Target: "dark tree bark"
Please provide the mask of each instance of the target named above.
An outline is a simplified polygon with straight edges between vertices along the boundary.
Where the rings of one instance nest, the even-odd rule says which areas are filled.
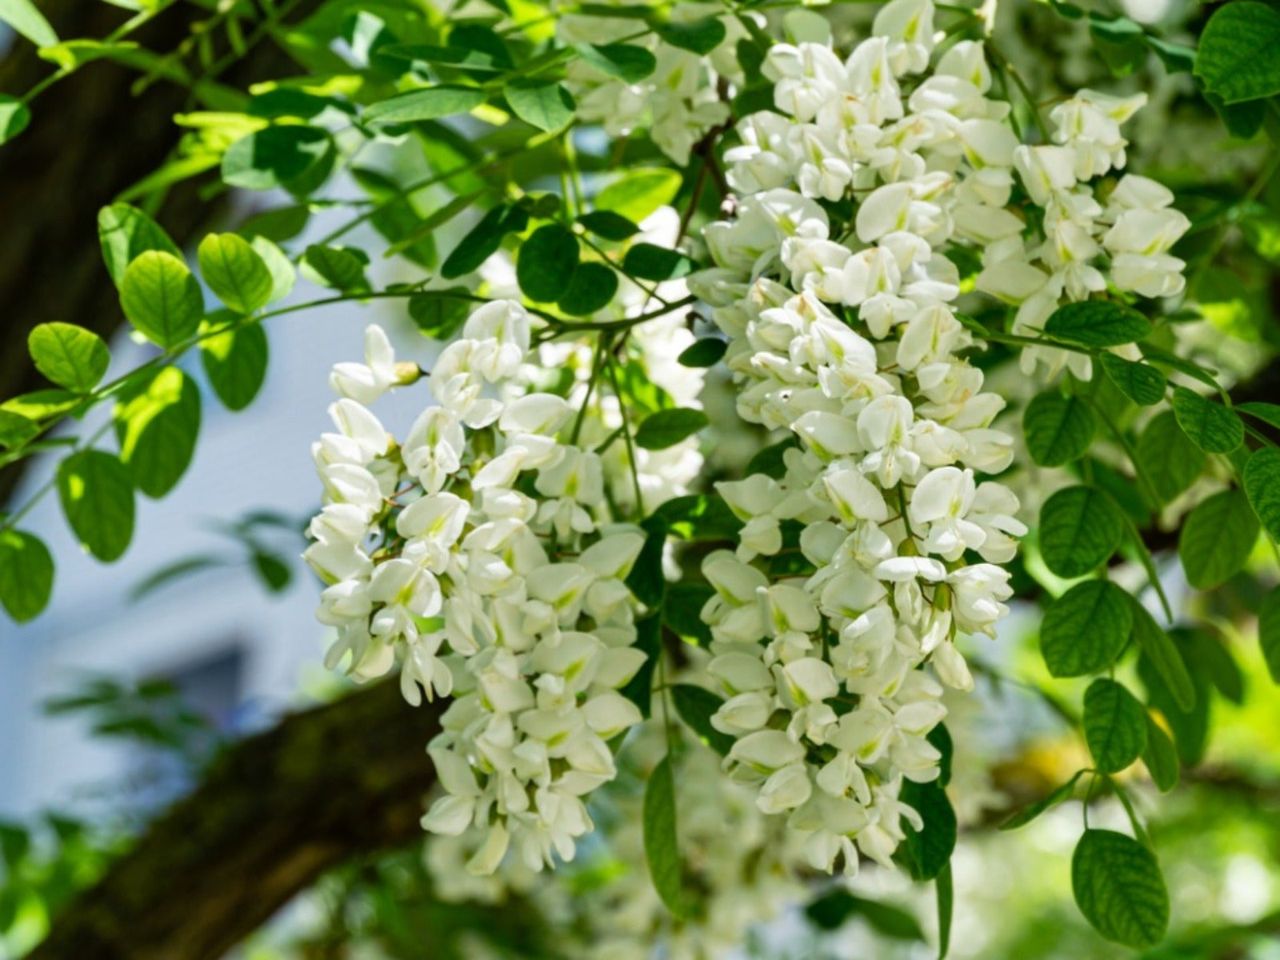
[[[216,960],[326,871],[359,856],[420,838],[424,797],[436,778],[424,745],[438,730],[440,705],[412,708],[402,700],[396,684],[383,682],[325,706],[289,716],[275,728],[234,745],[215,764],[196,791],[154,822],[130,851],[110,867],[103,879],[74,899],[54,921],[51,933],[28,960]]]

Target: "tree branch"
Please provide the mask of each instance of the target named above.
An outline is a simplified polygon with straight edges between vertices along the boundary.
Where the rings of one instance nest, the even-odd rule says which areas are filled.
[[[56,917],[48,938],[30,954],[29,960],[216,960],[329,869],[362,854],[405,843],[419,836],[424,797],[436,778],[424,745],[438,729],[441,704],[412,708],[402,700],[396,683],[379,683],[332,704],[291,715],[274,728],[233,745],[216,762],[197,789],[151,825],[134,847]]]

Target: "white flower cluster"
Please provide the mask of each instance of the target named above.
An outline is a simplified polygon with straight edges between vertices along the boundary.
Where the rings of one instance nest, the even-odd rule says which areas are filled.
[[[667,751],[662,729],[650,723],[628,742],[623,776],[591,799],[601,809],[601,843],[552,880],[537,879],[516,862],[505,863],[499,876],[478,878],[458,874],[472,850],[463,839],[436,838],[424,854],[440,896],[450,901],[500,902],[512,889],[533,900],[556,932],[557,955],[568,960],[649,960],[657,951],[670,960],[706,960],[733,955],[752,926],[766,923],[803,898],[805,888],[798,871],[801,861],[782,824],[758,811],[750,788],[723,777],[713,750],[696,745],[677,754],[674,770],[680,793],[678,824],[682,864],[691,894],[690,915],[677,921],[659,898],[644,863],[642,779]]]
[[[958,632],[991,634],[1011,593],[1004,568],[1025,528],[1016,518],[1018,500],[1006,487],[974,476],[1003,471],[1011,462],[1013,439],[990,425],[1005,401],[982,390],[983,374],[958,354],[973,343],[951,306],[960,293],[958,270],[940,251],[957,239],[987,247],[1022,233],[1026,223],[1008,210],[1018,143],[1008,124],[1009,105],[987,98],[991,79],[979,43],[952,45],[927,78],[934,40],[930,0],[895,0],[877,15],[873,34],[844,61],[823,44],[777,45],[766,60],[779,113],[758,113],[741,123],[742,145],[729,151],[730,181],[740,193],[736,219],[708,226],[705,237],[718,267],[695,278],[694,289],[715,306],[714,320],[731,339],[726,361],[740,383],[739,412],[748,421],[791,432],[799,444],[784,451],[784,471],[717,486],[744,526],[737,555],[724,551],[708,556],[702,569],[716,592],[702,612],[713,634],[711,672],[727,698],[712,723],[738,739],[725,763],[732,777],[758,785],[757,804],[766,812],[787,814],[815,869],[856,871],[859,852],[885,865],[904,836],[903,821],[920,827],[919,815],[899,799],[903,779],[924,783],[938,777],[939,753],[926,737],[944,715],[943,684],[966,690],[973,681],[953,642]],[[828,208],[850,200],[847,231],[834,232]]]
[[[530,319],[519,303],[495,300],[471,314],[459,339],[445,348],[428,376],[435,404],[424,410],[398,446],[367,406],[389,388],[417,378],[417,367],[397,365],[384,332],[374,325],[366,332],[366,363],[337,365],[330,382],[342,398],[330,408],[337,432],[324,435],[312,450],[325,488],[325,506],[310,526],[306,559],[327,584],[318,616],[339,633],[327,659],[361,680],[384,675],[399,662],[402,692],[410,702],[453,694],[429,751],[446,794],[422,821],[428,830],[455,835],[471,831],[483,837],[469,867],[477,873],[493,872],[512,844],[530,869],[574,856],[575,840],[592,829],[582,798],[616,774],[609,741],[642,719],[636,707],[616,691],[637,671],[645,655],[633,647],[636,602],[623,582],[644,541],[638,528],[609,523],[601,457],[573,442],[574,407],[560,395],[510,389],[530,350]]]
[[[642,47],[655,55],[656,67],[652,73],[637,82],[623,79],[582,58],[574,59],[567,68],[567,83],[577,102],[575,113],[584,122],[601,124],[609,136],[622,139],[638,129],[646,129],[656,146],[681,167],[687,163],[693,146],[709,131],[729,118],[729,109],[717,92],[718,79],[735,80],[742,78],[734,47],[746,32],[735,17],[723,15],[723,7],[705,3],[684,3],[674,6],[669,14],[674,25],[688,24],[720,13],[719,21],[725,28],[725,37],[706,58],[666,42],[653,33],[636,38],[638,19],[625,15],[628,4],[619,2],[620,14],[615,18],[567,13],[556,22],[559,39],[565,43],[609,44],[624,41],[629,45]]]
[[[1172,207],[1173,193],[1162,184],[1142,176],[1126,173],[1101,200],[1098,179],[1125,166],[1127,142],[1119,129],[1147,101],[1144,93],[1121,99],[1085,89],[1049,112],[1054,128],[1052,145],[1017,145],[1011,158],[1031,204],[1040,210],[1041,230],[1033,243],[1024,239],[1024,222],[1010,210],[974,208],[964,212],[971,223],[983,225],[966,236],[983,245],[984,269],[977,279],[977,288],[1018,306],[1013,327],[1014,334],[1036,336],[1063,300],[1080,301],[1109,288],[1151,298],[1175,296],[1185,288],[1184,262],[1168,252],[1190,227],[1188,217]],[[1065,364],[1081,379],[1091,378],[1090,356],[1034,345],[1023,352],[1023,371],[1031,373],[1040,361],[1054,374]],[[1118,351],[1135,360],[1141,356],[1133,345]]]

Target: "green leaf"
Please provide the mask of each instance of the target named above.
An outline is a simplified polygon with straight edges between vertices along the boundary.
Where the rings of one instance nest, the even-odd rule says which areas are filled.
[[[735,538],[743,526],[718,494],[693,494],[674,498],[664,503],[654,514],[665,521],[671,534],[686,540],[718,540]]]
[[[649,416],[642,422],[635,435],[635,444],[644,449],[655,450],[668,448],[693,435],[708,425],[709,421],[705,413],[699,410],[679,408],[660,411]]]
[[[1152,419],[1139,438],[1137,445],[1137,461],[1163,503],[1169,503],[1191,486],[1205,467],[1205,454],[1194,445],[1178,425],[1175,414],[1171,411],[1164,411]]]
[[[315,244],[306,248],[301,266],[303,272],[312,282],[346,293],[357,293],[368,292],[370,288],[365,272],[369,257],[361,248],[345,246],[326,246]]]
[[[31,112],[25,103],[17,98],[6,94],[0,94],[0,146],[18,136],[29,126],[31,119]]]
[[[1051,571],[1065,579],[1083,576],[1107,561],[1118,547],[1124,535],[1125,519],[1112,498],[1096,488],[1080,485],[1059,490],[1046,500],[1041,509],[1039,531],[1040,547],[1044,561]]]
[[[180,260],[183,255],[168,235],[151,217],[137,208],[125,203],[117,203],[101,208],[98,218],[98,233],[104,261],[114,283],[119,287],[129,264],[143,253],[153,250],[167,253]]]
[[[57,485],[61,506],[71,528],[84,548],[102,562],[113,562],[125,552],[133,533],[135,507],[133,487],[129,472],[117,457],[97,449],[86,449],[71,454],[60,463],[57,474]]]
[[[1220,634],[1206,627],[1198,627],[1193,629],[1179,628],[1180,632],[1189,636],[1188,662],[1192,670],[1211,684],[1225,698],[1238,706],[1243,703],[1245,695],[1243,674],[1231,653],[1229,647]]]
[[[222,179],[229,185],[254,190],[296,187],[307,177],[325,169],[332,160],[334,147],[328,131],[304,125],[285,124],[270,126],[242,137],[227,149],[222,162]]]
[[[1085,918],[1107,939],[1131,947],[1151,947],[1164,937],[1169,921],[1169,903],[1167,891],[1156,860],[1148,849],[1127,835],[1107,830],[1089,829],[1084,832],[1072,857],[1072,885],[1076,901]]]
[[[692,368],[708,368],[714,366],[724,355],[728,346],[727,341],[714,337],[706,337],[697,340],[678,355],[677,360],[681,365]]]
[[[595,209],[612,211],[636,223],[640,223],[658,208],[671,202],[679,191],[682,182],[679,172],[665,168],[637,168],[629,171],[601,190],[595,199]]]
[[[422,334],[435,340],[446,340],[452,337],[464,324],[470,311],[470,304],[464,297],[470,294],[466,288],[459,287],[438,291],[425,291],[415,295],[408,301],[408,310],[411,318]],[[448,295],[459,292],[463,297]]]
[[[38,325],[31,332],[28,338],[29,351],[38,370],[52,382],[76,393],[88,393],[100,382],[110,362],[110,353],[104,341],[96,333],[69,323],[51,322]]]
[[[1178,552],[1190,585],[1205,590],[1217,587],[1243,568],[1259,533],[1259,522],[1245,494],[1241,490],[1232,489],[1219,492],[1198,504],[1185,519],[1179,538]]]
[[[270,592],[278,593],[287,588],[292,578],[292,571],[286,562],[277,555],[259,550],[255,550],[252,559],[254,569],[260,579]]]
[[[952,871],[949,863],[935,879],[938,922],[938,960],[945,960],[949,951],[954,901],[954,893]]]
[[[1264,402],[1245,402],[1235,406],[1234,410],[1238,413],[1243,412],[1276,428],[1280,429],[1280,405]]]
[[[1280,540],[1280,450],[1268,445],[1257,450],[1248,459],[1243,474],[1243,485],[1249,501],[1267,533],[1274,539]]]
[[[643,805],[643,841],[646,861],[655,890],[670,912],[677,918],[687,916],[689,905],[683,888],[682,869],[678,844],[677,816],[674,783],[670,757],[666,755],[652,771],[645,789]]]
[[[1115,773],[1127,767],[1139,758],[1146,746],[1146,729],[1147,715],[1143,706],[1121,683],[1105,678],[1098,678],[1091,683],[1084,696],[1083,726],[1086,740],[1098,770],[1105,773]]]
[[[1062,305],[1051,315],[1045,325],[1046,334],[1057,339],[1090,347],[1113,347],[1142,340],[1151,332],[1151,324],[1142,314],[1131,308],[1111,301],[1099,300],[1088,300]]]
[[[560,83],[514,80],[503,86],[503,94],[512,111],[520,119],[541,130],[549,132],[560,130],[573,119],[575,103],[569,91]]]
[[[682,581],[667,585],[663,599],[662,615],[664,624],[683,639],[694,644],[707,645],[712,639],[710,628],[701,618],[701,611],[706,602],[714,595],[714,591],[708,584],[689,581]]]
[[[1280,12],[1268,4],[1251,0],[1237,0],[1218,7],[1203,29],[1196,56],[1194,72],[1203,82],[1207,90],[1221,98],[1227,105],[1266,98],[1280,93],[1280,62],[1274,54],[1280,47]]]
[[[0,408],[0,448],[12,449],[21,446],[38,434],[40,429],[39,425],[34,421],[26,416],[8,409]]]
[[[1139,405],[1148,406],[1159,403],[1164,397],[1167,381],[1163,373],[1148,364],[1126,360],[1110,352],[1101,354],[1102,366],[1107,375],[1128,398]]]
[[[529,299],[540,302],[553,302],[566,293],[579,259],[579,240],[565,227],[558,224],[546,224],[533,232],[520,247],[516,267],[517,280],[521,290]]]
[[[596,210],[581,215],[577,218],[579,223],[590,232],[606,240],[613,241],[623,241],[638,233],[640,228],[628,218],[610,210]]]
[[[407,92],[373,104],[364,111],[364,119],[372,125],[402,124],[442,118],[468,113],[487,99],[485,89],[476,87],[443,85]]]
[[[719,696],[701,687],[689,684],[677,684],[670,688],[676,711],[688,726],[714,750],[722,756],[726,756],[735,743],[734,738],[716,729],[711,723],[711,718],[724,702]]]
[[[135,602],[178,580],[188,577],[200,572],[225,566],[228,561],[223,557],[210,554],[200,554],[180,558],[150,573],[129,591],[130,602]]]
[[[1147,609],[1135,598],[1130,595],[1129,600],[1132,617],[1132,638],[1146,660],[1159,677],[1174,700],[1183,711],[1191,710],[1196,701],[1196,690],[1182,655],[1167,633],[1161,629]]]
[[[916,918],[906,911],[893,905],[855,896],[845,889],[837,887],[810,902],[805,909],[806,916],[821,930],[830,931],[836,930],[855,917],[861,918],[878,933],[897,940],[921,941],[925,938]]]
[[[957,839],[957,823],[955,813],[944,790],[937,781],[921,784],[905,780],[900,793],[900,800],[917,810],[924,822],[923,830],[917,832],[906,820],[901,823],[906,836],[903,846],[906,863],[912,878],[919,881],[936,878],[949,863]]]
[[[140,254],[126,269],[121,287],[121,305],[128,320],[148,339],[164,348],[176,346],[196,332],[203,313],[203,300],[199,284],[191,272],[181,260],[168,253],[153,250]]]
[[[1015,812],[1000,824],[998,830],[1005,831],[1020,828],[1054,807],[1068,800],[1073,794],[1076,784],[1085,772],[1080,769],[1071,778],[1053,790],[1048,794]]]
[[[1146,719],[1146,745],[1142,755],[1142,759],[1158,789],[1162,792],[1168,792],[1177,784],[1180,774],[1179,758],[1175,746],[1167,733],[1148,715]]]
[[[0,0],[0,21],[8,24],[15,32],[29,40],[38,47],[47,47],[59,43],[59,38],[47,20],[31,0]]]
[[[20,623],[33,619],[45,609],[51,596],[54,569],[53,560],[43,541],[31,534],[13,529],[0,532],[0,602],[13,620]]]
[[[1177,752],[1185,765],[1194,765],[1202,759],[1207,744],[1210,708],[1212,701],[1207,679],[1197,670],[1190,671],[1195,692],[1195,702],[1190,709],[1183,709],[1174,699],[1163,679],[1155,669],[1149,659],[1144,656],[1138,660],[1138,675],[1147,691],[1147,702],[1162,714],[1173,734]],[[1171,630],[1168,634],[1186,663],[1194,665],[1194,639],[1187,631]]]
[[[251,245],[264,262],[272,279],[272,288],[267,302],[275,302],[287,297],[292,290],[296,280],[296,272],[292,262],[276,243],[265,236],[253,236]]]
[[[0,410],[37,422],[60,416],[73,410],[85,402],[82,398],[63,389],[44,389],[30,392],[13,397],[0,404]]]
[[[1085,402],[1074,396],[1064,396],[1054,390],[1036,395],[1023,414],[1023,427],[1029,452],[1036,463],[1045,466],[1060,466],[1079,458],[1088,450],[1096,428],[1094,416]]]
[[[498,250],[504,236],[510,232],[520,233],[528,223],[528,215],[521,207],[513,205],[500,205],[488,211],[472,230],[460,241],[442,265],[440,275],[446,279],[454,279],[474,271],[490,256]]]
[[[210,385],[219,399],[229,410],[238,411],[248,406],[260,391],[264,381],[268,363],[269,349],[265,331],[258,322],[240,326],[221,324],[225,329],[202,340],[200,347],[202,365]]]
[[[687,275],[697,268],[697,263],[683,253],[648,243],[637,243],[628,249],[623,260],[622,269],[627,274],[642,279],[660,282],[679,278]]]
[[[1272,589],[1263,599],[1259,606],[1258,615],[1258,625],[1259,643],[1273,682],[1280,683],[1280,587]]]
[[[1244,438],[1243,424],[1235,412],[1207,399],[1184,387],[1175,387],[1172,399],[1172,405],[1179,425],[1196,446],[1207,453],[1229,453],[1241,445]]]
[[[1050,605],[1045,613],[1040,630],[1041,651],[1050,675],[1060,678],[1081,676],[1097,672],[1111,665],[1124,647],[1133,625],[1133,616],[1129,595],[1108,580],[1089,580],[1077,584]]]
[[[726,28],[720,20],[714,17],[707,17],[699,20],[684,22],[663,22],[655,19],[651,23],[654,30],[662,39],[673,46],[704,56],[710,53],[723,42],[726,36]]]
[[[195,382],[177,367],[163,367],[152,377],[122,395],[114,410],[115,429],[120,447],[120,459],[129,469],[135,486],[149,497],[158,498],[168,493],[177,483],[189,465],[195,449],[201,418],[200,394]]]
[[[212,291],[227,307],[240,314],[250,314],[267,304],[273,292],[273,277],[264,260],[247,240],[235,234],[208,234],[200,243],[197,253],[201,273]]]
[[[571,276],[568,287],[556,303],[564,313],[573,316],[584,316],[594,313],[608,305],[616,294],[619,284],[616,272],[605,264],[595,261],[580,263]]]
[[[633,647],[645,654],[646,658],[636,673],[620,691],[622,695],[636,705],[643,716],[647,718],[651,715],[653,680],[658,658],[661,653],[661,618],[655,611],[636,620],[636,638]]]
[[[655,71],[657,64],[656,58],[649,50],[636,45],[620,43],[608,44],[579,44],[575,48],[583,61],[600,71],[620,79],[629,84],[639,83]]]
[[[648,608],[658,608],[662,603],[667,583],[663,570],[663,558],[667,534],[667,524],[663,517],[655,515],[648,518],[640,524],[646,533],[646,539],[637,558],[625,580],[625,584],[635,597]]]

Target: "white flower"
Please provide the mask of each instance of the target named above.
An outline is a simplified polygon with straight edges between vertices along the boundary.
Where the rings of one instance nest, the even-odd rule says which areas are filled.
[[[366,405],[372,403],[401,380],[397,374],[394,351],[384,331],[378,325],[371,325],[366,328],[364,340],[365,348],[365,364],[344,362],[335,365],[330,377],[330,386],[338,394]]]

